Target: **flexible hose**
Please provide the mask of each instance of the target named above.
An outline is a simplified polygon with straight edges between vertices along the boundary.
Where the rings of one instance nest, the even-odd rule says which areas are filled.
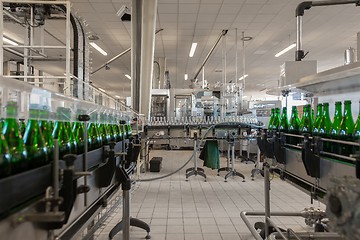
[[[205,133],[200,140],[200,141],[196,148],[196,152],[194,149],[193,153],[187,161],[179,168],[173,172],[167,174],[162,176],[152,178],[144,179],[138,179],[135,181],[140,182],[145,182],[158,180],[169,177],[173,175],[181,170],[192,160],[195,155],[195,153],[199,150],[201,145],[202,145],[204,139],[208,134],[211,129],[218,125],[224,125],[224,122],[220,124],[216,124],[209,126]],[[259,128],[263,127],[261,126],[251,124],[245,124],[251,127]],[[237,126],[232,122],[231,125]],[[226,124],[230,124],[229,123],[225,123]]]

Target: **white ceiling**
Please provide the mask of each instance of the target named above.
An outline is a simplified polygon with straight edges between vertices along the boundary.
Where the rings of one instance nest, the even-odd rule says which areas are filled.
[[[276,59],[273,55],[295,41],[296,30],[295,7],[303,0],[158,0],[157,19],[157,29],[165,29],[156,35],[155,48],[155,60],[161,57],[167,58],[167,68],[170,74],[171,87],[176,88],[188,88],[190,82],[184,80],[184,73],[189,74],[189,79],[193,77],[216,40],[223,29],[229,29],[226,39],[226,45],[222,40],[205,66],[205,79],[212,83],[223,80],[225,74],[214,70],[224,70],[223,57],[226,48],[226,82],[235,79],[235,28],[238,32],[238,77],[243,73],[243,52],[241,38],[242,32],[254,39],[245,43],[246,73],[250,75],[246,80],[246,92],[253,94],[262,89],[276,86],[279,78],[280,66],[284,61],[294,61],[295,49]],[[356,47],[356,35],[360,28],[360,9],[351,4],[341,6],[315,7],[305,12],[304,18],[303,49],[310,52],[305,60],[318,60],[318,72],[344,64],[344,50],[349,47]],[[120,7],[124,5],[131,7],[131,0],[72,0],[72,8],[76,15],[86,20],[86,28],[89,33],[99,36],[98,45],[108,52],[108,56],[104,56],[93,49],[91,56],[91,65],[94,70],[113,57],[130,47],[130,22],[122,22],[116,14]],[[95,85],[99,86],[112,95],[129,96],[131,83],[123,74],[130,74],[130,53],[128,53],[110,65],[110,70],[103,69],[92,75],[91,79]],[[188,57],[189,52],[192,42],[197,42],[198,46],[193,58]],[[61,34],[53,27],[49,31],[61,38]]]

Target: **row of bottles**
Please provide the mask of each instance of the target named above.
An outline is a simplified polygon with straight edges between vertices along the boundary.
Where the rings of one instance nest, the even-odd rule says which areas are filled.
[[[25,125],[25,121],[17,121],[17,106],[16,102],[8,102],[6,109],[6,119],[1,121],[0,128],[2,131],[0,134],[0,179],[12,175],[47,164],[52,161],[54,149],[54,139],[58,139],[60,158],[69,153],[80,154],[84,153],[84,128],[85,126],[83,122],[69,122],[71,115],[70,109],[61,107],[57,108],[57,121],[53,122],[48,120],[50,113],[46,110],[39,110],[39,106],[34,105],[30,106],[29,115],[29,119]],[[104,114],[100,114],[100,122],[97,118],[97,114],[93,113],[88,124],[88,151],[93,150],[111,142],[117,142],[129,138],[132,134],[131,124],[118,124],[113,116],[109,116]],[[84,114],[84,111],[78,110],[77,115]]]
[[[217,116],[219,117],[207,116],[201,117],[195,116],[191,116],[193,117],[188,117],[176,118],[172,117],[168,118],[164,117],[152,117],[148,123],[147,124],[147,125],[152,126],[157,126],[180,125],[208,125],[224,123],[237,123],[256,124],[258,123],[257,118],[253,116],[229,116],[223,117]]]
[[[284,132],[295,134],[302,134],[307,133],[325,138],[347,141],[356,141],[360,140],[360,108],[359,111],[359,115],[356,123],[354,122],[351,109],[351,101],[347,99],[344,103],[344,111],[342,114],[342,102],[335,102],[335,112],[333,121],[331,121],[329,111],[329,103],[321,103],[317,105],[317,112],[315,120],[314,117],[314,112],[311,108],[310,104],[303,106],[303,115],[300,121],[296,105],[292,107],[292,113],[289,122],[288,120],[286,107],[283,108],[282,114],[280,117],[280,108],[271,109],[272,113],[269,122],[268,129],[273,130],[278,130]],[[324,142],[323,151],[348,156],[356,151],[357,149],[349,145],[331,142]],[[291,137],[287,137],[287,142],[290,144],[296,145],[301,142],[301,138]]]

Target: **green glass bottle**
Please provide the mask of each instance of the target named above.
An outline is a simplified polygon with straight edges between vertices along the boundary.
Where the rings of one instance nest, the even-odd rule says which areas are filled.
[[[84,152],[84,142],[85,144],[84,137],[84,123],[82,122],[77,121],[75,122],[74,123],[73,128],[72,130],[74,134],[76,143],[77,145],[77,154],[83,154]]]
[[[89,150],[93,150],[101,147],[102,145],[102,138],[98,130],[97,125],[97,113],[92,113],[90,116],[90,120],[88,126],[88,142]]]
[[[54,130],[55,125],[55,121],[51,120],[48,121],[51,132]]]
[[[273,129],[273,123],[275,115],[275,109],[273,108],[272,107],[271,112],[270,119],[268,125],[268,129],[271,130]]]
[[[1,132],[0,134],[0,179],[7,177],[11,175],[11,158],[10,151],[8,147],[7,142],[3,134]]]
[[[339,140],[339,132],[341,127],[342,117],[342,103],[340,102],[335,102],[335,110],[334,119],[331,128],[330,132],[330,136],[332,139]],[[331,143],[331,147],[330,152],[332,153],[339,154],[340,152],[340,145],[337,143]]]
[[[48,151],[43,135],[39,126],[38,118],[39,118],[39,109],[29,109],[29,117],[28,121],[24,135],[24,142],[28,154],[28,158],[30,161],[30,168],[34,168],[42,166],[48,163]]]
[[[29,160],[27,154],[25,145],[23,141],[22,136],[19,130],[18,123],[16,119],[17,115],[17,103],[11,101],[7,103],[6,112],[6,118],[2,132],[7,142],[11,156],[11,173],[14,174],[22,172],[28,170],[29,166]]]
[[[275,108],[275,113],[272,125],[272,130],[278,130],[280,126],[281,120],[280,112],[280,108]]]
[[[353,139],[354,123],[351,108],[351,102],[350,100],[346,100],[345,102],[344,100],[344,113],[341,124],[339,132],[339,138],[344,141],[352,141]],[[352,152],[352,147],[349,145],[344,144],[340,144],[340,154],[345,156],[349,156]]]
[[[128,138],[131,138],[132,136],[132,128],[130,123],[126,124],[126,127]]]
[[[120,141],[119,134],[119,130],[116,124],[115,123],[115,119],[114,115],[110,115],[110,119],[109,117],[110,123],[109,122],[110,128],[112,128],[113,137],[113,141],[116,142]]]
[[[320,123],[323,116],[323,104],[319,103],[317,106],[317,113],[315,121],[314,120],[313,133],[314,135],[318,135],[319,133]]]
[[[121,140],[122,142],[125,138],[125,133],[123,132],[123,128],[121,124],[118,122],[116,125],[118,129],[119,135],[120,142]]]
[[[283,107],[282,112],[280,124],[279,129],[282,133],[283,132],[287,133],[289,129],[289,121],[287,115],[287,107]]]
[[[68,134],[71,147],[70,150],[72,154],[76,154],[77,152],[77,143],[75,138],[74,133],[72,130],[71,123],[71,110],[69,108],[65,108],[64,110],[65,112],[64,125],[66,129],[67,133]]]
[[[311,114],[312,115],[311,105],[309,104],[308,104],[304,106],[303,111],[303,116],[301,122],[299,131],[301,134],[308,133],[312,133],[313,125],[312,118]]]
[[[319,136],[325,138],[330,138],[331,125],[332,125],[329,112],[329,103],[323,103],[323,111],[321,119],[319,124],[318,133]],[[326,152],[330,152],[331,146],[332,143],[323,141],[323,150]]]
[[[298,135],[299,134],[300,126],[300,121],[297,108],[298,107],[294,106],[292,108],[292,113],[289,124],[289,130],[288,130],[290,134]],[[301,142],[301,139],[296,137],[290,137],[289,140],[289,144],[296,145]]]
[[[123,138],[124,140],[129,138],[128,133],[126,127],[126,125],[125,124],[121,124],[121,126],[123,134]]]
[[[58,140],[59,148],[59,158],[62,159],[64,155],[69,154],[72,152],[70,140],[67,129],[65,125],[65,121],[66,121],[65,117],[66,111],[67,110],[62,107],[58,107],[57,112],[57,121],[55,122],[54,129],[52,134],[53,138]]]
[[[360,100],[359,102],[359,112],[358,117],[356,123],[354,127],[353,137],[353,141],[356,142],[360,143]],[[360,151],[360,147],[354,147],[353,150],[353,154],[354,154],[359,151]]]
[[[103,113],[101,113],[100,116],[100,121],[98,125],[99,132],[102,140],[102,143],[105,145],[109,143],[110,141],[110,134],[108,132],[106,121],[106,115]]]
[[[20,118],[19,121],[19,130],[21,134],[22,138],[23,137],[26,129],[25,119],[24,118]]]
[[[112,126],[112,116],[110,115],[108,115],[106,119],[107,119],[106,123],[104,124],[106,124],[106,128],[109,136],[109,142],[116,142],[116,136],[114,130]]]
[[[49,117],[50,115],[48,110],[40,110],[40,117],[39,126],[41,130],[43,136],[48,150],[48,161],[50,162],[53,160],[54,156],[53,157],[54,151],[54,140],[52,134],[53,129],[52,129],[50,124]]]

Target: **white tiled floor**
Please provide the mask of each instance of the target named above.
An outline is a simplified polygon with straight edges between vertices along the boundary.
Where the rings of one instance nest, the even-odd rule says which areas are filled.
[[[237,160],[235,168],[246,176],[246,183],[240,177],[229,177],[228,182],[224,182],[224,171],[220,177],[216,175],[217,171],[205,168],[207,176],[207,182],[200,176],[192,176],[185,182],[185,169],[191,167],[193,162],[177,173],[168,178],[149,182],[138,182],[135,190],[132,195],[131,206],[131,215],[141,219],[149,224],[151,229],[151,239],[156,240],[221,240],[254,239],[240,217],[240,212],[253,210],[264,211],[264,198],[263,179],[260,175],[256,177],[255,181],[251,181],[250,174],[253,164],[244,164]],[[311,206],[309,196],[291,185],[274,176],[271,185],[271,211],[300,211],[305,207]],[[160,173],[148,173],[141,175],[142,179],[157,177],[172,172],[181,166],[191,155],[192,151],[173,151],[153,150],[149,156],[163,156],[163,167]],[[121,218],[121,205],[105,223],[103,227],[96,232],[95,239],[100,240],[108,239],[108,233]],[[299,231],[310,230],[304,223],[303,218],[291,217],[273,217],[275,222],[284,227],[289,227]],[[135,228],[131,228],[131,239],[145,239],[145,231]],[[250,218],[252,222],[261,221],[261,217]],[[325,207],[321,204],[315,202],[314,207]],[[114,239],[122,239],[121,231]],[[222,159],[222,166],[226,165],[224,157]],[[198,163],[202,165],[202,160]]]

